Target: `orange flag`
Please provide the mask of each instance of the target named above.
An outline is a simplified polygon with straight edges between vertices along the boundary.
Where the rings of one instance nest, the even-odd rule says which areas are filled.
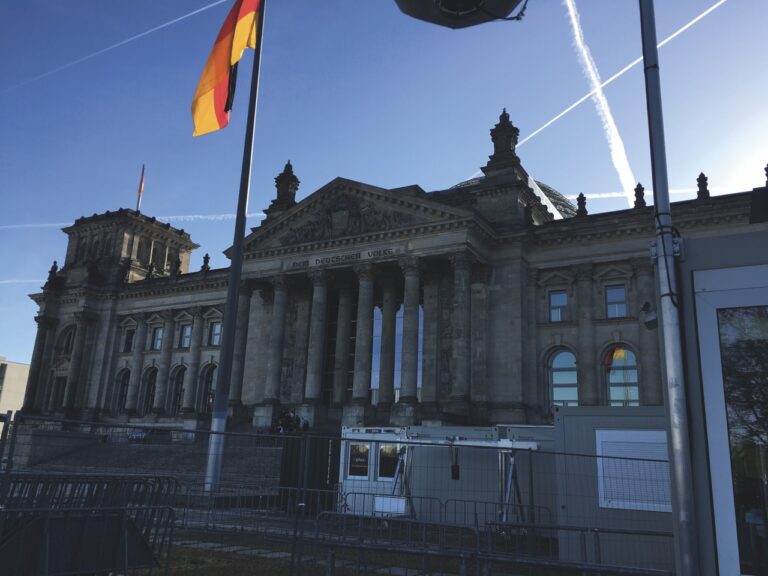
[[[197,136],[221,129],[228,124],[235,89],[237,66],[245,48],[256,48],[256,23],[261,0],[236,0],[225,21],[217,37],[200,79],[193,99],[192,110],[194,125],[193,135]]]

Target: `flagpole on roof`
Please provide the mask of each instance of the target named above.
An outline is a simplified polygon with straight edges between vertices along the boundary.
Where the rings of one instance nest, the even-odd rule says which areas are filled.
[[[261,0],[258,9],[256,37],[256,45],[254,49],[253,64],[241,175],[230,269],[228,279],[228,286],[222,331],[222,339],[211,423],[205,483],[206,491],[214,490],[219,484],[223,459],[224,442],[228,412],[228,403],[234,351],[234,338],[240,287],[243,249],[249,193],[260,63],[266,0]]]
[[[143,194],[145,181],[145,164],[142,164],[142,170],[141,174],[140,181],[137,193],[137,200],[136,211],[140,213],[141,202]]]

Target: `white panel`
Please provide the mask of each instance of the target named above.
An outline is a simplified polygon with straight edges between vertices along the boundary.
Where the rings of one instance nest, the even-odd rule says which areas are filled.
[[[605,508],[666,512],[671,512],[671,495],[666,433],[660,430],[596,430],[596,445],[599,506]]]

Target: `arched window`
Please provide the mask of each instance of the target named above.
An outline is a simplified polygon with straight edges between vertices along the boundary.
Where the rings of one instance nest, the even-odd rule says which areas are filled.
[[[565,350],[558,350],[550,358],[548,367],[551,396],[551,404],[554,406],[578,406],[578,389],[576,359],[572,352]]]
[[[177,369],[174,375],[173,382],[173,394],[170,407],[170,415],[175,416],[181,413],[184,393],[184,380],[186,368],[182,366]]]
[[[116,406],[116,410],[117,414],[121,414],[125,413],[127,401],[130,376],[130,370],[125,369],[119,375],[117,381],[117,390],[118,392]]]
[[[152,368],[146,375],[146,380],[143,407],[143,414],[146,415],[150,413],[152,409],[154,401],[156,389],[156,383],[158,370],[156,368]]]
[[[71,356],[74,341],[75,331],[75,326],[70,326],[63,331],[59,337],[57,348],[57,355],[68,356]]]
[[[608,397],[608,405],[613,406],[639,406],[639,395],[637,362],[635,354],[624,345],[616,345],[607,350],[604,359]]]
[[[203,386],[203,394],[201,400],[202,404],[201,408],[201,412],[205,414],[211,414],[213,410],[213,406],[214,402],[216,385],[216,375],[217,365],[212,365],[207,366],[202,376]]]

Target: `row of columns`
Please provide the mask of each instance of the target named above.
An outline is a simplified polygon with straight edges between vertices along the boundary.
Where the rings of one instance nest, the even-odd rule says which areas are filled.
[[[404,257],[399,262],[403,277],[403,326],[401,360],[400,398],[394,407],[396,324],[398,301],[397,284],[389,274],[380,280],[382,313],[379,384],[379,407],[392,407],[391,423],[403,424],[412,423],[416,416],[419,357],[419,314],[422,283],[420,261],[415,257]],[[354,267],[357,283],[357,307],[352,394],[351,402],[344,406],[344,423],[350,425],[363,424],[369,415],[370,387],[372,372],[375,279],[373,265],[366,263]],[[452,325],[452,349],[453,355],[451,401],[459,411],[468,402],[470,389],[470,346],[471,324],[470,301],[470,273],[472,261],[469,254],[459,253],[450,258],[454,271]],[[311,309],[309,319],[308,352],[303,394],[308,416],[312,419],[313,407],[320,403],[322,389],[328,300],[328,276],[325,270],[320,269],[308,273],[312,286]],[[286,320],[287,290],[285,277],[279,277],[272,280],[273,290],[271,330],[267,346],[267,365],[263,405],[278,405]],[[333,378],[333,403],[339,406],[345,403],[354,301],[354,286],[342,282],[338,288],[339,305],[337,315]]]

